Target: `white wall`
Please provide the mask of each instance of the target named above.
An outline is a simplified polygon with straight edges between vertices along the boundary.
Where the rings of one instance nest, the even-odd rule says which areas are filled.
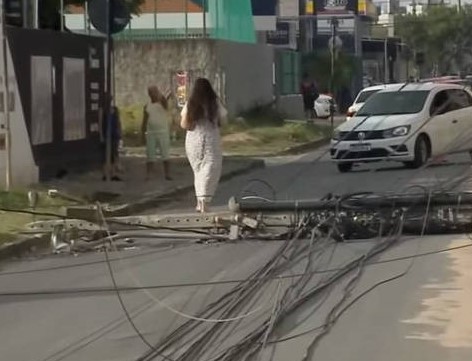
[[[16,188],[30,185],[39,181],[39,173],[38,168],[35,164],[28,134],[24,118],[23,110],[13,65],[11,53],[8,47],[8,52],[7,56],[8,62],[8,73],[10,94],[14,95],[14,109],[10,113],[11,141],[12,186]],[[0,188],[4,189],[6,182],[6,150],[0,150]],[[0,112],[0,125],[5,125],[5,112]],[[0,62],[0,72],[2,81],[0,84],[3,84],[3,77],[4,72],[3,67],[3,62]],[[0,126],[0,134],[5,136],[5,131],[4,127]],[[3,50],[0,48],[0,59],[3,59]],[[2,86],[0,92],[3,91],[3,85]]]
[[[259,104],[267,104],[274,100],[273,70],[274,56],[274,48],[264,44],[248,44],[225,41],[216,41],[216,53],[218,64],[221,70],[225,74],[226,92],[226,97],[229,113],[235,114]]]
[[[160,13],[155,16],[152,14],[142,14],[138,16],[133,15],[129,25],[131,29],[161,29],[180,29],[185,28],[187,23],[188,29],[203,29],[204,25],[203,13],[188,13],[187,21],[184,13]],[[268,31],[276,29],[276,16],[253,16],[255,31]],[[66,14],[66,27],[75,31],[85,30],[87,26],[87,18],[82,14]],[[207,13],[205,26],[210,30],[212,27],[211,16]],[[92,26],[91,24],[91,29],[96,29]]]
[[[131,29],[154,29],[155,25],[157,29],[176,29],[185,28],[186,22],[185,13],[160,13],[155,16],[152,14],[142,14],[138,16],[133,15],[130,24]],[[66,26],[71,30],[82,30],[86,29],[87,20],[84,14],[66,14]],[[203,13],[189,13],[187,19],[187,24],[188,28],[203,29]],[[206,20],[206,26],[211,29],[211,18],[207,13]],[[91,24],[91,29],[95,29],[94,28]]]

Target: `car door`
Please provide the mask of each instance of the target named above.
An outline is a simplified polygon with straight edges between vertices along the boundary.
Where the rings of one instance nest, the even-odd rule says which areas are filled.
[[[454,138],[449,146],[450,152],[458,152],[472,149],[472,98],[469,93],[462,89],[450,89],[448,92],[448,97],[450,101],[450,108],[448,114],[451,121],[451,129],[454,134]]]
[[[452,127],[454,123],[450,116],[449,109],[450,111],[448,94],[447,90],[441,90],[435,94],[430,105],[429,115],[429,119],[427,120],[423,129],[429,136],[431,140],[431,150],[433,156],[447,152],[449,146],[457,134],[456,129]]]

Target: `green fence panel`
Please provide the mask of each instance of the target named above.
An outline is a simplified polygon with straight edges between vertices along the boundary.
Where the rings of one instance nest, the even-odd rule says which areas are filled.
[[[251,0],[208,0],[209,17],[211,22],[210,36],[214,39],[230,40],[231,41],[247,43],[256,43],[256,35],[252,11]]]
[[[299,94],[299,86],[301,77],[300,73],[301,65],[300,59],[300,55],[297,51],[283,50],[279,50],[277,53],[277,78],[279,93],[280,95],[284,95]]]

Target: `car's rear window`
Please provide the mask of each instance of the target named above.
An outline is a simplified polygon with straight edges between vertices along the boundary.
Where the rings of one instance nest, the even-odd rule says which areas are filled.
[[[377,93],[368,99],[357,114],[359,116],[385,115],[404,114],[414,114],[420,112],[424,107],[427,98],[430,91],[417,90],[415,91],[402,91],[380,92]]]

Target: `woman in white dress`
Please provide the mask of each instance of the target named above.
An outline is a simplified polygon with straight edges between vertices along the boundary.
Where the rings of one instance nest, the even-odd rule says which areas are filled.
[[[223,157],[220,134],[220,128],[227,116],[227,112],[219,100],[209,81],[203,78],[196,79],[196,81],[188,102],[184,107],[181,113],[181,127],[187,131],[185,144],[186,154],[194,174],[194,184],[197,201],[197,211],[202,212],[208,212],[208,207],[216,190],[221,174]]]

